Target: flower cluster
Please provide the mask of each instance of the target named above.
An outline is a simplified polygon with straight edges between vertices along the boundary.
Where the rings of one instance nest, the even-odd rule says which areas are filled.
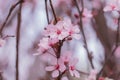
[[[39,44],[38,45],[39,47],[38,52],[39,54],[47,52],[48,49],[54,48],[55,51],[55,48],[57,52],[57,49],[60,45],[61,43],[67,40],[72,40],[73,38],[76,39],[80,39],[81,35],[80,37],[80,31],[78,26],[77,25],[73,25],[71,22],[71,20],[67,19],[63,19],[65,20],[61,20],[59,21],[55,24],[52,23],[47,26],[44,30],[44,37],[41,39]]]
[[[59,59],[55,58],[54,60],[55,62],[54,63],[52,62],[50,63],[53,65],[49,66],[48,66],[44,69],[47,71],[52,71],[52,76],[53,78],[57,78],[58,76],[63,74],[67,72],[69,72],[71,76],[79,78],[80,76],[79,72],[77,71],[76,67],[75,67],[78,61],[78,59],[77,58],[73,58],[72,55],[72,53],[67,51],[68,52],[66,52],[62,55],[61,56]],[[62,79],[67,78],[65,75]]]
[[[63,45],[63,42],[73,40],[71,39],[75,39],[79,40],[81,36],[80,35],[80,30],[78,26],[71,23],[71,20],[67,19],[63,19],[65,20],[60,20],[55,24],[53,23],[49,24],[46,28],[45,26],[44,33],[44,37],[41,39],[39,44],[37,45],[39,46],[37,55],[39,54],[43,55],[41,54],[46,53],[50,54],[49,53],[53,56],[54,56],[54,61],[51,61],[49,66],[48,66],[44,69],[47,71],[51,71],[52,73],[52,77],[55,78],[59,77],[59,76],[69,72],[71,75],[71,76],[79,78],[80,76],[79,72],[77,72],[79,71],[75,69],[77,68],[75,67],[78,61],[78,59],[72,57],[72,53],[70,51],[66,51],[66,52],[62,54],[61,50]],[[66,76],[61,78],[63,79],[61,80],[69,79]]]

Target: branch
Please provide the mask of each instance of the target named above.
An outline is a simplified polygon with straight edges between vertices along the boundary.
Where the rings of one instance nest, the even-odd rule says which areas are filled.
[[[18,22],[16,30],[16,80],[19,80],[19,48],[20,38],[20,34],[21,22],[22,14],[21,16],[22,10],[22,3],[20,3],[18,13]],[[23,2],[23,0],[19,0],[19,2]]]
[[[2,23],[2,27],[0,29],[0,34],[2,37],[2,32],[5,27],[6,24],[12,12],[16,7],[17,5],[23,2],[24,1],[20,1],[16,3],[17,4],[12,5],[6,18],[3,24]]]
[[[78,5],[77,0],[75,0],[75,4],[79,13],[80,19],[80,23],[79,24],[81,32],[82,32],[83,38],[84,43],[86,51],[87,51],[87,55],[90,62],[92,68],[94,69],[94,66],[92,60],[92,56],[89,52],[87,44],[87,42],[83,28],[82,15],[84,9],[84,5],[83,0],[81,0],[81,4],[82,6],[81,12]]]
[[[45,0],[45,6],[47,19],[48,25],[50,23],[49,18],[48,10],[47,5],[47,0]]]
[[[97,78],[99,78],[99,77],[104,70],[106,65],[107,65],[107,62],[114,54],[119,45],[119,33],[120,25],[119,27],[120,23],[120,15],[118,19],[118,24],[116,37],[116,43],[115,47],[112,51],[111,53],[107,58],[102,68],[99,73]]]
[[[49,0],[51,8],[52,8],[53,16],[54,14],[55,21],[57,24],[57,18],[53,7],[52,0]]]

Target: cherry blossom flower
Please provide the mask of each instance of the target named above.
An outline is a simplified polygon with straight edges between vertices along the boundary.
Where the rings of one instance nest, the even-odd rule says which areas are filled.
[[[39,48],[38,49],[38,53],[34,54],[37,55],[44,53],[53,46],[54,46],[54,43],[55,45],[58,41],[58,40],[54,38],[55,39],[47,38],[49,37],[45,37],[41,39],[39,45],[38,43]]]
[[[79,72],[76,70],[75,65],[77,64],[78,60],[77,58],[71,58],[71,60],[69,62],[69,71],[72,77],[73,76],[79,78],[80,76]]]
[[[6,42],[4,39],[0,38],[0,47],[4,46]]]
[[[111,4],[108,4],[104,7],[103,11],[107,12],[108,11],[119,11],[120,9],[117,5],[118,4],[109,3]]]
[[[84,8],[83,15],[82,13],[83,17],[88,18],[92,18],[93,16],[91,12],[91,11],[86,8]]]
[[[42,53],[49,49],[50,47],[49,42],[49,38],[43,38],[39,41],[41,42],[37,45],[39,46],[38,52]]]
[[[47,36],[51,38],[55,38],[59,40],[62,40],[68,37],[75,38],[76,39],[80,39],[80,33],[79,35],[80,32],[79,27],[76,25],[74,25],[72,24],[70,19],[63,19],[65,20],[61,20],[57,22],[58,23],[54,25],[52,24],[48,25],[45,29],[44,34],[45,32],[45,36]]]
[[[92,11],[87,9],[88,8],[84,8],[82,15],[82,19],[85,24],[87,22],[88,23],[93,16]],[[77,17],[77,24],[80,20],[80,18],[78,13],[73,15],[75,16],[76,19]]]
[[[61,71],[61,74],[63,72],[67,69],[66,68],[62,61],[59,59],[57,60],[55,57],[55,62],[54,63],[50,62],[54,65],[48,66],[44,69],[47,71],[52,71],[52,77],[55,78],[59,76]]]
[[[91,70],[90,75],[89,75],[87,80],[96,80],[97,71],[95,70]]]
[[[120,10],[120,5],[119,7],[120,1],[118,0],[111,0],[110,2],[109,0],[103,10],[103,11],[107,12],[105,11],[111,11],[111,12],[115,11],[119,12]]]
[[[60,58],[65,64],[68,64],[72,56],[72,53],[70,51],[66,51],[64,55],[63,53]]]

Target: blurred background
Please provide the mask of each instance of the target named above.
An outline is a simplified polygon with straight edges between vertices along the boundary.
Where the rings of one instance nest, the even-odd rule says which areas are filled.
[[[33,54],[37,52],[38,44],[43,35],[43,31],[46,26],[48,25],[47,21],[45,5],[45,0],[24,0],[24,2],[22,6],[22,16],[21,31],[20,48],[19,59],[19,69],[20,75],[19,73],[20,80],[49,80],[50,76],[49,75],[44,69],[46,65],[49,58],[45,55],[41,56],[33,56]],[[86,12],[85,15],[90,14],[93,16],[91,17],[87,16],[83,16],[83,24],[85,35],[86,37],[89,50],[93,57],[93,63],[95,67],[96,70],[100,71],[104,62],[105,56],[105,55],[109,55],[115,44],[116,31],[117,25],[115,21],[118,16],[118,14],[114,12],[110,13],[111,12],[105,13],[104,14],[103,9],[107,3],[112,3],[112,0],[83,0],[84,2],[84,8],[85,8],[90,12]],[[16,37],[10,37],[6,38],[6,44],[2,47],[0,47],[0,74],[3,78],[3,80],[15,80],[15,67],[16,47]],[[78,12],[76,7],[75,6],[74,0],[52,0],[53,4],[57,17],[62,18],[69,18],[72,20],[73,24],[77,24],[79,21]],[[74,40],[65,44],[63,47],[63,50],[68,49],[74,51],[74,56],[78,57],[79,59],[79,63],[77,64],[77,68],[82,71],[87,72],[89,72],[91,68],[88,60],[86,51],[84,47],[83,39],[82,38],[79,40]],[[18,5],[13,11],[10,16],[7,22],[3,31],[3,35],[12,35],[16,36],[17,21],[18,7]],[[0,27],[4,22],[7,16],[12,5],[19,1],[17,0],[0,0]],[[113,56],[107,65],[111,65],[111,69],[105,70],[109,72],[112,68],[112,70],[120,70],[119,66],[120,64],[120,56]],[[48,0],[48,5],[47,5],[50,21],[54,19],[50,5]],[[81,4],[80,0],[78,0],[79,7],[81,8]],[[114,68],[112,64],[114,63],[117,67],[118,68]],[[120,54],[119,52],[118,50],[118,54]]]

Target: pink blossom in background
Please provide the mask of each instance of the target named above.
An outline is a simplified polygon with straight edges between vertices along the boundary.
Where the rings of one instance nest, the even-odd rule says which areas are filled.
[[[90,10],[86,8],[84,8],[82,15],[82,19],[84,23],[88,23],[93,16],[92,10]],[[80,14],[76,13],[74,15],[77,20],[77,24],[79,22],[80,18],[79,19],[79,15]]]
[[[68,64],[70,60],[72,57],[72,53],[69,51],[67,51],[63,53],[60,58],[65,64]]]
[[[88,80],[96,80],[97,74],[98,73],[97,70],[91,70],[91,71],[87,79]]]
[[[93,16],[91,12],[91,11],[86,8],[84,8],[83,14],[82,14],[84,18],[92,18]]]

